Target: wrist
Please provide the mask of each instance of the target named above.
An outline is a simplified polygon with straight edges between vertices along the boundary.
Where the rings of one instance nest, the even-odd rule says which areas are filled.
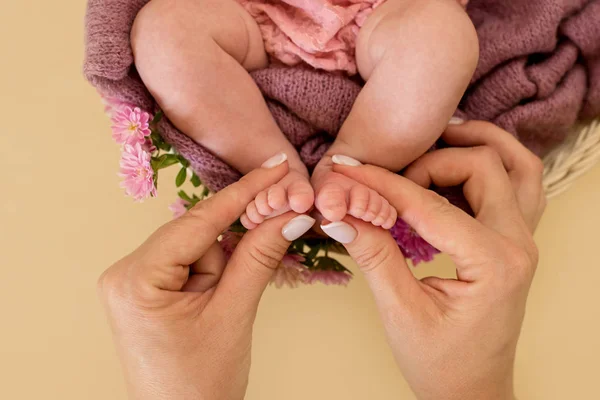
[[[416,396],[418,400],[479,400],[483,399],[490,400],[517,400],[513,390],[506,390],[494,388],[481,388],[483,389],[453,392],[439,393],[429,393],[420,395],[415,392]]]
[[[413,386],[417,399],[422,400],[515,400],[513,377],[513,370],[512,365],[504,367],[496,366],[496,368],[481,368],[478,373],[462,372],[455,371],[449,375],[436,377],[430,376]]]

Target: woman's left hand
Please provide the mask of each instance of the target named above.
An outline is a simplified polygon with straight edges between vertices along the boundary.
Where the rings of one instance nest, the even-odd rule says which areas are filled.
[[[262,168],[254,171],[209,199],[202,202],[181,217],[162,226],[140,247],[107,270],[99,280],[99,291],[108,315],[121,361],[124,367],[130,396],[137,399],[243,399],[246,390],[249,372],[252,329],[261,295],[291,243],[281,235],[286,226],[286,235],[291,241],[310,228],[311,219],[305,216],[293,220],[296,214],[288,213],[265,222],[244,236],[228,263],[216,239],[244,212],[247,205],[258,193],[279,181],[289,171],[286,163],[273,168]]]

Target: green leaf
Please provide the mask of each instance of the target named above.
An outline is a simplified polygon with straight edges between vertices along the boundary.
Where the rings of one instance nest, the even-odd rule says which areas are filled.
[[[187,177],[187,169],[186,167],[182,167],[176,177],[176,186],[178,187],[182,186],[185,181]]]
[[[305,258],[308,260],[314,260],[320,249],[320,246],[316,245],[312,247],[308,253],[307,253]]]
[[[177,155],[173,154],[164,154],[158,157],[153,157],[151,164],[154,171],[158,171],[162,169],[166,168],[179,162]]]
[[[159,149],[166,151],[170,151],[172,147],[172,146],[165,142],[161,135],[159,131],[153,129],[152,128],[150,137],[151,139],[153,144]]]
[[[154,186],[157,190],[158,188],[158,174],[156,171],[153,176],[153,180]]]
[[[343,245],[338,242],[337,242],[334,241],[329,244],[329,251],[335,253],[345,255],[349,254],[347,252],[347,251]]]
[[[302,254],[304,253],[304,241],[300,239],[296,239],[292,244],[292,245],[294,249],[297,253]]]
[[[154,124],[152,125],[159,123],[163,116],[163,114],[162,110],[161,110],[157,112],[154,117],[150,124]]]
[[[172,148],[173,147],[165,142],[163,142],[155,146],[158,148],[165,151],[171,151]]]
[[[150,137],[155,145],[164,141],[157,130],[151,130],[151,132]]]
[[[193,199],[189,197],[185,191],[182,190],[178,192],[178,196],[182,199],[190,203],[194,203]]]
[[[239,219],[233,223],[230,227],[229,229],[231,232],[238,233],[246,233],[247,231],[247,229],[242,225],[240,220]]]
[[[186,160],[183,156],[179,155],[177,156],[180,163],[183,166],[187,168],[190,164],[188,160]]]
[[[206,187],[205,187],[202,193],[202,197],[205,198],[210,194],[210,190]]]
[[[191,181],[194,187],[198,187],[202,185],[202,183],[199,177],[194,173],[192,176]]]
[[[315,265],[313,260],[305,257],[305,261],[301,262],[301,264],[302,264],[309,268],[309,269],[314,268]]]

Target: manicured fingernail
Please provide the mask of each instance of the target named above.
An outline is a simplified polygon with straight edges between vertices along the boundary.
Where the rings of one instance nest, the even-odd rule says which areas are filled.
[[[357,231],[353,227],[346,223],[342,221],[338,222],[334,222],[327,225],[320,225],[321,229],[329,236],[340,243],[345,244],[351,243],[355,239],[357,235]]]
[[[268,169],[273,168],[280,165],[287,160],[287,154],[285,153],[280,153],[270,158],[262,164],[262,168],[266,168]]]
[[[339,165],[352,166],[358,166],[362,165],[362,163],[355,159],[344,155],[334,155],[332,158],[332,162]]]
[[[465,120],[461,118],[457,117],[452,117],[448,123],[448,125],[460,125],[465,123]]]
[[[299,238],[310,229],[311,229],[314,224],[316,220],[306,215],[300,215],[294,218],[283,227],[282,232],[283,237],[290,242],[295,240]]]

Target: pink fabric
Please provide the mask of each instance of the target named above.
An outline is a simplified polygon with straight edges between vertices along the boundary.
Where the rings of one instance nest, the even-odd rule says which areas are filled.
[[[386,0],[283,0],[275,2],[268,0],[238,0],[257,21],[262,33],[267,53],[275,60],[291,67],[304,62],[313,67],[329,71],[345,71],[351,75],[356,74],[355,49],[356,39],[360,28],[371,12]]]
[[[479,65],[470,87],[461,103],[459,113],[469,118],[485,119],[496,123],[514,134],[537,154],[543,154],[566,138],[569,129],[577,119],[600,115],[600,6],[600,0],[471,0],[468,11],[476,26],[480,39],[481,53]],[[293,68],[272,67],[252,74],[279,126],[297,148],[308,167],[314,165],[334,138],[360,90],[360,84],[355,80],[298,66]],[[156,109],[155,103],[141,82],[135,70],[129,40],[129,32],[136,14],[148,0],[89,0],[86,21],[86,56],[84,68],[85,77],[103,94],[150,111]],[[166,140],[191,162],[192,167],[207,186],[216,191],[240,178],[237,172],[173,127],[167,119],[163,119],[159,127]]]

